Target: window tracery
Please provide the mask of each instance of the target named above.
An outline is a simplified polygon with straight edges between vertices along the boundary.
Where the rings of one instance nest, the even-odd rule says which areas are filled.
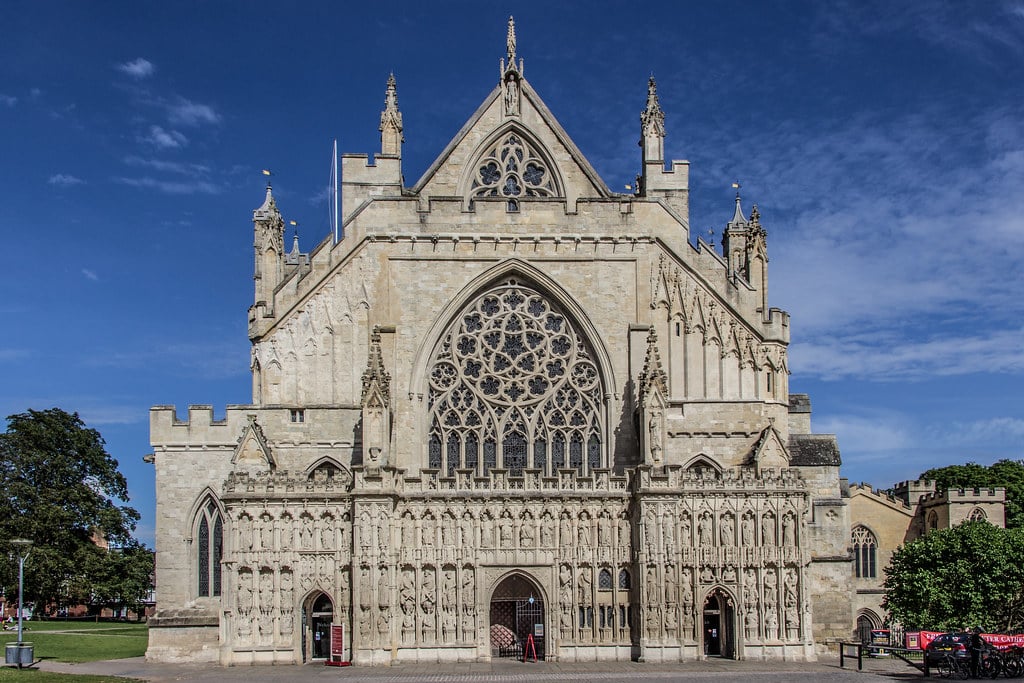
[[[858,525],[852,529],[852,543],[854,551],[856,578],[877,578],[876,556],[877,541],[873,533],[865,527]]]
[[[223,526],[220,514],[215,502],[212,498],[208,498],[205,504],[197,514],[196,530],[197,544],[197,563],[198,595],[202,597],[216,597],[221,595],[221,566],[223,543]]]
[[[429,408],[428,467],[445,471],[450,477],[459,468],[475,469],[482,474],[499,467],[518,477],[527,468],[538,468],[546,475],[557,474],[558,468],[572,467],[582,474],[603,466],[604,390],[593,355],[566,316],[546,296],[512,279],[482,294],[466,308],[447,333],[429,371]]]
[[[549,197],[558,195],[552,172],[540,156],[518,133],[510,132],[500,138],[498,143],[479,160],[470,189],[470,201],[477,198],[506,198],[508,211],[519,211],[519,197]]]
[[[971,510],[968,517],[969,521],[988,521],[986,513],[981,507],[976,507]]]

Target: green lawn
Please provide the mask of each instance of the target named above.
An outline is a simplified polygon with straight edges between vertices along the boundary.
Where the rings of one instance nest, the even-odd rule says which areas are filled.
[[[139,683],[143,683],[137,679],[130,679],[117,677],[71,674],[60,674],[40,671],[32,669],[1,668],[0,673],[0,683]]]
[[[146,624],[73,622],[27,622],[23,640],[34,644],[36,657],[72,663],[143,656],[148,642],[148,630]],[[16,631],[4,631],[0,637],[0,643],[14,642],[18,639]],[[7,679],[0,678],[0,683]]]

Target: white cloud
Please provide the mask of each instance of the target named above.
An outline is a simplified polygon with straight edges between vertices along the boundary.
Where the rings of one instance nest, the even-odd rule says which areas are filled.
[[[166,130],[160,126],[156,125],[151,125],[148,135],[142,140],[162,149],[173,149],[182,147],[188,144],[188,138],[181,133],[175,130]]]
[[[69,187],[83,184],[85,181],[73,175],[60,173],[51,176],[48,180],[48,184],[64,187]]]
[[[27,349],[11,348],[0,348],[0,362],[7,362],[21,360],[31,355],[31,354]]]
[[[885,454],[895,450],[906,448],[914,443],[914,435],[910,433],[905,420],[891,416],[868,416],[835,415],[814,419],[813,428],[816,433],[835,434],[842,452],[854,452],[861,455],[861,459],[872,454]]]
[[[143,158],[136,156],[129,156],[124,159],[124,163],[131,166],[150,168],[157,171],[187,175],[207,175],[210,171],[210,167],[202,164],[184,163],[150,158]]]
[[[155,67],[152,63],[145,59],[140,57],[132,61],[116,65],[117,70],[139,80],[147,78],[155,72]]]
[[[116,182],[133,187],[154,189],[164,193],[177,195],[184,194],[217,194],[221,192],[221,188],[213,183],[204,180],[170,181],[155,179],[149,176],[138,178],[121,177],[115,178]]]
[[[971,422],[955,422],[941,427],[941,441],[952,444],[973,446],[989,444],[994,442],[1003,443],[1012,440],[1017,441],[1024,436],[1024,419],[1016,417],[995,417]]]
[[[167,105],[168,109],[168,120],[173,125],[190,126],[194,127],[204,124],[218,124],[222,118],[211,106],[194,102],[179,96],[174,101]]]
[[[92,270],[83,268],[81,272],[88,279],[94,281],[98,281],[99,279],[98,275]]]
[[[0,105],[4,105],[8,107],[13,107],[18,103],[18,98],[14,96],[4,94],[0,94]]]

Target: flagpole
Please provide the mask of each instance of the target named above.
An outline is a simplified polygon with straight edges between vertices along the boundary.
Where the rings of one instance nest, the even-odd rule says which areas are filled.
[[[332,158],[332,171],[331,175],[333,204],[334,238],[336,244],[340,238],[339,207],[338,187],[339,183],[337,164],[338,153],[337,152],[337,140],[334,139]]]

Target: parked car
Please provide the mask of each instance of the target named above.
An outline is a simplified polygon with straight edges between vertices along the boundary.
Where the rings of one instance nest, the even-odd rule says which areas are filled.
[[[932,640],[925,649],[925,657],[928,664],[934,666],[944,660],[947,654],[951,654],[957,659],[969,660],[970,656],[970,650],[971,634],[966,632],[941,634]]]

